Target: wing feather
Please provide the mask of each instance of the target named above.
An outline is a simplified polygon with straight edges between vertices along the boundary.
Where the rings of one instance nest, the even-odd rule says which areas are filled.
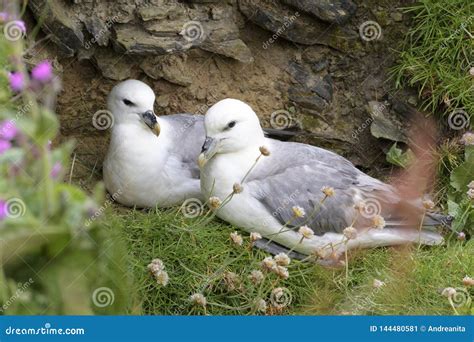
[[[346,227],[350,225],[357,215],[354,207],[356,203],[369,197],[376,197],[382,206],[386,203],[392,203],[398,201],[398,197],[391,186],[385,184],[365,174],[356,168],[346,159],[332,152],[312,146],[296,143],[281,142],[267,139],[272,154],[263,160],[249,176],[244,187],[267,208],[268,212],[282,224],[286,224],[291,227],[297,227],[305,224],[309,226],[319,235],[329,232],[340,232]],[[293,205],[301,207],[307,212],[304,218],[296,218],[292,210]],[[335,195],[324,199],[324,195],[321,190],[325,186],[329,186],[335,189]]]
[[[171,140],[169,153],[170,157],[174,158],[181,164],[181,168],[190,172],[190,176],[195,179],[199,179],[200,171],[196,162],[205,138],[204,119],[203,115],[181,114],[174,114],[176,115],[161,116],[160,118],[166,121],[171,128],[170,140]]]

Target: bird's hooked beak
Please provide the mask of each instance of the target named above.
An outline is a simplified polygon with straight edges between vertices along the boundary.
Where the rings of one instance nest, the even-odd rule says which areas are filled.
[[[141,114],[142,119],[145,124],[158,136],[160,135],[160,131],[161,129],[156,116],[154,112],[150,110]]]
[[[206,137],[205,141],[202,147],[201,154],[199,155],[198,162],[199,167],[202,168],[217,152],[218,148],[218,144],[216,139],[210,137]]]

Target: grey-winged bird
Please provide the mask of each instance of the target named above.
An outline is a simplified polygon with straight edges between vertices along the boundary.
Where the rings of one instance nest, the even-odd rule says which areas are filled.
[[[185,200],[191,198],[201,199],[199,176],[199,169],[196,162],[204,137],[203,119],[202,115],[177,114],[157,117],[154,112],[155,95],[152,89],[143,82],[135,80],[127,80],[115,86],[108,97],[108,110],[113,114],[113,124],[109,148],[104,162],[103,171],[104,182],[107,189],[116,201],[126,206],[147,207],[167,207],[179,205]]]
[[[408,204],[418,213],[421,229],[400,217],[394,208],[398,206],[402,200],[395,188],[364,173],[343,157],[324,149],[300,143],[284,142],[266,138],[257,116],[250,106],[239,100],[225,99],[212,106],[205,115],[206,138],[199,160],[201,168],[201,189],[205,198],[215,196],[226,202],[216,212],[218,217],[249,232],[257,232],[276,243],[294,251],[304,254],[340,255],[344,250],[359,247],[363,248],[404,244],[410,242],[431,245],[441,244],[444,240],[435,228],[449,221],[443,215],[425,211],[420,200]],[[278,246],[265,243],[261,246],[274,253],[281,251]],[[241,184],[241,193],[233,193],[234,183]],[[357,230],[344,230],[349,227]]]

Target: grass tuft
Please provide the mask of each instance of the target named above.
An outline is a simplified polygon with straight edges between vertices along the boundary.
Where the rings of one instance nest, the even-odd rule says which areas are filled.
[[[474,55],[473,41],[474,23],[474,6],[471,1],[459,0],[438,1],[434,0],[424,0],[405,9],[407,13],[412,13],[414,24],[407,35],[404,48],[400,54],[399,61],[392,71],[398,87],[406,85],[418,87],[420,97],[424,99],[424,108],[436,113],[440,104],[444,105],[446,115],[450,113],[455,109],[463,108],[470,116],[474,111],[474,81],[469,69],[473,67]]]
[[[292,260],[289,266],[290,277],[286,280],[279,279],[275,274],[265,273],[265,280],[259,285],[253,285],[248,276],[253,269],[261,270],[260,263],[267,254],[261,251],[248,248],[249,238],[245,234],[243,247],[232,245],[229,235],[235,228],[215,218],[204,226],[194,225],[195,220],[184,218],[177,210],[157,211],[150,212],[132,211],[126,213],[109,215],[106,223],[110,229],[122,230],[130,248],[133,272],[137,281],[144,314],[177,315],[205,314],[220,315],[279,314],[359,314],[382,315],[417,314],[455,314],[448,301],[440,293],[444,287],[454,287],[472,297],[473,291],[462,286],[463,276],[472,275],[474,268],[474,242],[449,241],[446,246],[422,248],[412,246],[356,251],[350,255],[348,277],[344,268],[330,269],[317,265]],[[161,258],[170,277],[170,283],[165,287],[157,284],[146,268],[153,258]],[[287,288],[288,306],[272,305],[272,290],[278,287]],[[201,293],[208,299],[206,308],[192,304],[188,298],[195,293]],[[239,277],[230,288],[225,278],[226,272],[235,272]],[[258,299],[264,299],[268,306],[266,312],[258,311],[255,304]],[[470,302],[466,302],[456,310],[460,313],[471,313]],[[382,280],[386,284],[379,288],[373,288],[374,279]]]

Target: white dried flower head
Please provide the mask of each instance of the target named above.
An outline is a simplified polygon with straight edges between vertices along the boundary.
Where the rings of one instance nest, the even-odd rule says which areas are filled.
[[[289,277],[289,273],[287,268],[283,266],[277,266],[274,270],[274,271],[280,278],[284,279],[288,279]]]
[[[451,298],[457,294],[457,290],[451,287],[446,287],[448,288],[443,289],[441,293],[441,295],[446,297]]]
[[[190,301],[194,304],[199,305],[204,307],[207,305],[207,301],[206,297],[203,294],[199,293],[195,293],[190,296]]]
[[[164,270],[165,267],[163,262],[159,259],[153,259],[149,265],[147,267],[155,279],[157,283],[158,284],[163,286],[167,285],[169,281],[169,277],[168,273]]]
[[[228,289],[231,291],[235,290],[239,285],[240,281],[239,276],[235,273],[230,271],[226,271],[223,276],[224,282]]]
[[[274,259],[278,265],[283,266],[288,266],[291,262],[291,261],[290,257],[286,254],[282,252],[282,253],[277,254],[274,258]]]
[[[443,101],[448,107],[451,106],[451,101],[448,95],[446,93],[443,97]]]
[[[243,188],[241,184],[237,183],[236,182],[233,186],[233,192],[236,194],[238,194],[242,192],[243,190]]]
[[[250,238],[251,242],[255,242],[256,241],[262,239],[262,237],[260,233],[255,232],[251,232],[250,234]]]
[[[264,146],[263,146],[259,147],[259,149],[260,153],[264,156],[269,156],[270,154],[270,152],[268,148]]]
[[[283,308],[289,305],[292,298],[288,298],[288,291],[286,288],[278,287],[274,289],[273,289],[270,295],[272,305],[278,308]]]
[[[334,196],[335,192],[334,188],[327,186],[323,186],[325,187],[322,187],[321,191],[323,192],[325,196],[330,197]]]
[[[385,285],[385,282],[382,281],[377,279],[374,279],[373,282],[373,287],[376,288],[380,288]]]
[[[159,259],[155,258],[157,259],[153,259],[150,264],[148,264],[147,268],[151,271],[149,272],[155,273],[160,271],[164,269],[164,264],[161,259]]]
[[[209,205],[212,210],[218,209],[221,206],[222,202],[219,197],[213,196],[209,198]]]
[[[471,67],[469,71],[470,76],[473,76],[474,78],[474,67]]]
[[[384,219],[383,217],[379,215],[375,215],[372,220],[373,227],[378,229],[382,229],[384,228],[386,224]]]
[[[305,210],[301,207],[297,206],[293,206],[292,209],[294,216],[298,218],[301,218],[305,216]]]
[[[262,268],[266,269],[264,270],[269,270],[271,271],[277,267],[276,263],[272,256],[271,258],[269,255],[269,257],[265,257],[263,261],[262,262]]]
[[[267,310],[267,304],[265,300],[261,299],[257,299],[256,302],[256,310],[260,312],[266,312]]]
[[[264,275],[261,271],[257,270],[252,270],[249,276],[250,279],[255,285],[261,283],[264,279]]]
[[[435,205],[433,201],[429,199],[426,199],[422,201],[422,203],[423,207],[427,210],[431,210],[434,209]]]
[[[465,145],[468,146],[474,145],[474,133],[470,132],[465,132],[461,138],[460,142]]]
[[[472,181],[467,185],[469,189],[474,189],[474,180]]]
[[[238,233],[237,232],[233,232],[229,234],[232,241],[235,245],[242,246],[243,240],[242,236]]]
[[[464,232],[459,232],[457,235],[457,239],[460,241],[464,241],[466,240],[466,236]]]
[[[280,296],[284,295],[284,291],[283,288],[279,287],[272,290],[272,295],[274,295],[276,297],[282,297]]]
[[[157,274],[163,270],[163,267],[159,265],[151,263],[147,267],[150,272],[154,275]]]
[[[343,234],[346,238],[350,240],[351,239],[355,239],[357,236],[357,229],[351,226],[348,226],[350,227],[346,227],[343,231]]]
[[[466,275],[463,279],[463,281],[462,279],[464,285],[467,286],[474,286],[474,279]]]
[[[471,188],[466,192],[468,193],[466,193],[469,199],[474,200],[474,189],[471,189]]]
[[[313,237],[314,235],[314,231],[310,228],[308,226],[304,225],[305,226],[301,226],[298,231],[303,237],[309,239]]]
[[[313,251],[313,255],[317,258],[324,259],[328,257],[328,250],[323,248],[318,248]]]
[[[163,270],[164,271],[162,271],[155,275],[155,277],[157,284],[164,286],[167,286],[169,282],[169,276],[167,272]]]

